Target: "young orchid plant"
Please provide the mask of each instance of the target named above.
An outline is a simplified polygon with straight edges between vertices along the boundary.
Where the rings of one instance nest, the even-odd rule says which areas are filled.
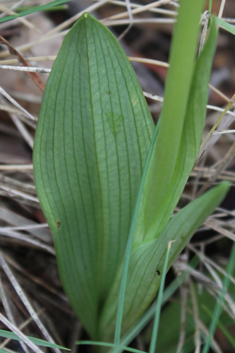
[[[83,14],[66,36],[48,79],[42,103],[36,132],[33,158],[36,187],[41,206],[52,232],[61,280],[72,307],[93,340],[116,341],[136,323],[152,301],[159,287],[168,243],[173,240],[167,267],[171,266],[197,229],[221,202],[230,186],[225,181],[190,203],[171,218],[195,163],[200,147],[206,112],[209,77],[216,45],[217,31],[215,20],[211,18],[206,42],[201,53],[197,56],[200,17],[203,7],[204,0],[181,0],[170,53],[170,65],[166,82],[164,100],[159,121],[155,127],[141,88],[131,64],[113,34],[103,25],[89,14]]]

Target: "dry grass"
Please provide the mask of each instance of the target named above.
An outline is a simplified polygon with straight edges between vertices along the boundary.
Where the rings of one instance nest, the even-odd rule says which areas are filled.
[[[2,301],[0,319],[3,328],[8,327],[12,330],[23,328],[26,335],[36,336],[67,346],[75,353],[78,349],[74,342],[84,334],[79,323],[75,317],[63,292],[58,276],[54,249],[51,236],[38,202],[33,180],[32,153],[34,134],[42,96],[43,85],[39,89],[35,84],[35,80],[24,71],[36,73],[44,84],[63,39],[69,28],[85,10],[91,12],[98,16],[104,24],[117,30],[128,54],[132,62],[138,62],[135,67],[153,116],[157,120],[163,99],[163,85],[168,64],[169,39],[178,5],[177,1],[163,0],[151,3],[143,0],[140,6],[129,1],[102,0],[93,2],[86,0],[71,3],[68,12],[69,20],[60,12],[49,15],[53,20],[44,14],[35,14],[0,24],[0,32],[32,67],[22,67],[19,63],[19,58],[11,55],[7,46],[1,46],[0,57],[0,219],[0,263],[1,269],[0,290]],[[181,200],[179,207],[199,195],[212,185],[223,179],[235,182],[234,161],[235,149],[234,126],[234,102],[231,98],[234,92],[235,68],[231,65],[232,59],[234,38],[223,31],[219,39],[219,49],[216,55],[205,129],[204,139],[220,117],[224,115],[222,120],[204,144],[203,150],[193,171]],[[181,289],[182,305],[182,318],[181,333],[177,352],[181,352],[184,341],[184,324],[187,296],[191,296],[194,305],[192,309],[197,328],[195,333],[196,353],[200,350],[200,331],[208,332],[199,320],[192,281],[196,281],[215,296],[219,293],[222,283],[218,273],[224,274],[224,266],[227,262],[232,242],[235,238],[235,213],[234,194],[233,187],[226,201],[205,223],[186,250],[186,254],[197,253],[202,261],[200,267],[194,271]],[[19,6],[34,6],[50,2],[42,0],[6,1],[0,0],[1,16],[14,13]],[[220,17],[226,16],[226,22],[234,23],[234,18],[228,18],[230,13],[235,17],[235,10],[231,11],[233,0],[214,1],[214,6]],[[235,319],[234,302],[227,292],[224,309]],[[3,342],[0,347],[19,352],[19,346],[8,341]],[[187,268],[187,260],[175,262],[175,270],[181,271]],[[27,342],[20,344],[23,351],[28,352]],[[216,342],[216,352],[222,351]],[[36,347],[30,346],[36,352],[42,352]],[[141,347],[141,340],[137,340],[137,346]],[[235,284],[235,279],[231,277],[231,282]],[[214,232],[201,233],[210,230]],[[151,52],[153,56],[147,57]]]

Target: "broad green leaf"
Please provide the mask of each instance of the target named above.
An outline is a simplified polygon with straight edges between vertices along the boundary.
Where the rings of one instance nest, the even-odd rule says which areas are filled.
[[[74,310],[93,339],[97,339],[98,318],[118,270],[123,260],[132,216],[141,178],[154,129],[154,125],[140,86],[132,67],[114,36],[101,24],[90,15],[84,14],[72,28],[66,37],[53,67],[47,83],[43,99],[35,138],[34,155],[34,171],[36,188],[41,205],[53,235],[61,280]]]
[[[70,351],[69,350],[71,349],[66,348],[56,344],[54,344],[50,342],[40,339],[29,336],[26,337],[33,342],[33,343],[37,345],[46,347],[57,348]],[[23,340],[14,333],[9,331],[3,330],[1,328],[0,333],[0,337],[13,339],[14,340],[21,341]]]
[[[126,292],[123,321],[123,332],[127,332],[144,312],[153,299],[159,286],[167,249],[168,241],[175,240],[172,244],[168,265],[168,269],[171,266],[197,229],[213,211],[218,204],[222,201],[229,188],[229,183],[223,182],[218,186],[210,190],[202,196],[189,204],[185,207],[173,217],[165,229],[156,240],[147,241],[135,246],[132,250],[129,268]],[[113,287],[104,310],[100,327],[102,333],[105,329],[106,340],[111,339],[115,325],[117,305],[118,305],[118,289],[120,285],[122,271],[120,271],[118,279]],[[114,304],[116,302],[116,309]]]

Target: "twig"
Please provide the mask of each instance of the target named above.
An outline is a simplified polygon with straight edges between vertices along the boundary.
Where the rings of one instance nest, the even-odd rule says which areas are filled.
[[[166,9],[154,8],[150,8],[144,11],[148,11],[158,13],[165,14],[171,16],[176,16],[178,12]],[[124,2],[122,1],[110,0],[107,2],[117,5],[122,6],[126,6]],[[143,7],[143,5],[136,4],[134,3],[130,3],[131,8],[133,8],[134,9]],[[99,0],[95,0],[97,1]]]
[[[144,12],[153,8],[154,8],[167,4],[171,2],[171,0],[159,0],[151,3],[137,8],[132,11],[132,15]],[[119,19],[128,16],[128,12],[122,12],[122,13],[108,17],[108,18],[103,20],[100,22],[106,22],[107,19],[110,20],[108,21]]]
[[[234,157],[235,153],[235,142],[234,142],[225,156],[219,164],[216,170],[216,171],[210,178],[203,186],[199,191],[197,195],[197,197],[203,194],[213,183],[217,178],[220,173],[226,168]]]
[[[32,67],[24,66],[16,66],[4,65],[0,65],[0,69],[7,69],[17,71],[29,72],[40,73],[50,73],[51,71],[51,69],[45,68]]]
[[[1,277],[0,279],[0,294],[2,303],[8,319],[12,324],[16,326],[16,323],[10,307],[9,299],[8,298],[6,295],[4,288],[2,284]],[[29,351],[25,343],[20,341],[20,344],[24,352],[29,353]],[[0,349],[4,349],[3,348],[10,340],[10,339],[6,340],[5,343],[4,345],[4,342],[0,345]]]
[[[24,59],[22,55],[5,39],[1,36],[0,37],[0,43],[5,45],[7,46],[10,53],[11,54],[17,57],[20,63],[24,66],[28,67],[29,65]],[[43,91],[44,91],[45,87],[45,85],[37,74],[33,72],[28,72],[29,77],[33,80],[36,85]]]
[[[36,120],[34,116],[32,115],[25,109],[16,101],[0,86],[0,93],[8,100],[19,109],[29,118],[34,121]]]
[[[64,29],[67,28],[75,22],[78,18],[82,16],[83,13],[87,12],[91,12],[98,9],[106,3],[109,1],[107,0],[100,0],[100,1],[87,7],[86,10],[82,11],[81,11],[72,17],[68,20],[59,25],[52,30],[48,32],[45,36],[47,37]]]
[[[26,235],[22,233],[11,231],[7,231],[0,229],[0,235],[8,237],[19,240],[38,248],[46,251],[55,256],[55,253],[54,248],[41,242],[32,238],[31,236]]]
[[[169,24],[173,24],[177,21],[175,19],[167,18],[147,18],[149,19],[143,18],[139,18],[141,19],[133,19],[132,24],[143,24],[154,23]],[[108,27],[113,26],[126,25],[130,24],[130,20],[129,19],[111,20],[107,20],[109,19],[102,21],[100,21]]]
[[[25,294],[23,290],[16,279],[10,268],[5,260],[3,256],[0,251],[0,263],[3,269],[10,281],[16,292],[25,306],[31,316],[37,325],[44,336],[49,342],[54,343],[55,343],[53,339],[51,337],[47,330],[39,318]],[[53,348],[56,353],[61,353],[59,349],[57,348]],[[42,353],[39,349],[38,353]]]
[[[29,346],[35,353],[45,353],[41,350],[31,341],[18,329],[8,320],[0,313],[0,321],[3,323],[13,332],[20,338],[21,338],[23,342]]]
[[[24,57],[25,61],[36,61],[34,62],[43,61],[53,61],[57,58],[56,57],[55,55],[51,56],[47,56],[31,57],[25,58]],[[16,59],[10,59],[6,60],[2,60],[0,61],[0,65],[6,65],[18,63],[18,60]]]
[[[4,170],[13,171],[13,172],[15,171],[19,171],[23,172],[27,170],[33,170],[33,165],[31,164],[23,165],[24,164],[20,165],[0,165],[0,170]]]
[[[130,23],[128,26],[119,37],[118,39],[119,41],[124,38],[124,37],[128,32],[131,29],[133,22],[132,10],[131,9],[130,2],[129,0],[125,0],[126,4],[126,5],[128,12]]]
[[[221,3],[219,11],[218,18],[221,18],[223,13],[226,1],[227,0],[222,0]]]

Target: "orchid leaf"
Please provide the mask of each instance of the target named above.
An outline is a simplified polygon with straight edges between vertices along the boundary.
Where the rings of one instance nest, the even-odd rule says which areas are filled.
[[[182,124],[182,114],[176,115],[174,109],[168,112],[168,115],[164,116],[164,106],[171,103],[164,100],[161,117],[154,135],[151,145],[142,179],[138,198],[132,222],[129,238],[121,283],[119,273],[114,285],[115,290],[110,292],[118,293],[117,289],[120,285],[120,291],[117,318],[116,338],[121,335],[120,324],[125,313],[124,306],[129,299],[128,294],[124,294],[130,280],[127,275],[133,250],[138,245],[142,246],[147,241],[156,240],[164,230],[178,201],[193,167],[199,150],[206,112],[206,107],[211,66],[216,45],[217,29],[213,18],[209,37],[204,49],[195,63],[192,56],[191,61],[193,72],[192,77],[189,69],[190,94],[186,96],[188,102],[185,102],[185,97],[181,97],[181,108],[186,107],[182,130],[178,132],[180,139],[175,135],[176,125],[173,131],[169,120],[169,126],[165,125],[166,131],[161,129],[161,122],[171,117],[174,123],[177,118]],[[182,29],[182,23],[190,28],[191,24],[188,20],[188,15],[195,16],[195,12],[190,13],[187,2],[182,1],[177,24],[173,41],[172,55],[173,71],[169,72],[168,80],[166,86],[166,98],[169,91],[170,97],[174,96],[178,97],[178,92],[181,87],[181,76],[177,76],[178,72],[184,65],[184,56],[178,57],[178,51],[182,53],[187,52],[187,42],[178,41],[178,48],[174,47],[174,40]],[[143,285],[143,298],[135,313],[136,317],[141,314],[141,307],[150,305],[152,296],[148,297],[144,294],[145,286]],[[102,320],[107,323],[114,305],[109,301],[104,311]],[[157,143],[162,134],[164,141],[162,150],[158,151]],[[157,257],[162,257],[162,249],[155,248]],[[173,150],[170,157],[167,151],[164,159],[162,155],[168,150],[170,145]],[[155,288],[155,294],[160,284],[156,283]],[[198,39],[194,37],[196,47]],[[142,254],[138,253],[140,257],[144,256],[144,250]],[[193,4],[200,7],[200,2]],[[113,297],[112,303],[116,302]],[[172,167],[171,172],[168,165]],[[179,66],[177,71],[177,62]],[[173,160],[177,156],[176,161]]]
[[[160,236],[154,240],[143,242],[132,249],[131,258],[129,268],[123,320],[123,332],[127,332],[144,312],[153,299],[160,284],[163,267],[169,241],[176,240],[172,242],[168,266],[169,269],[192,236],[198,228],[214,210],[217,205],[223,200],[230,186],[228,182],[223,182],[218,186],[210,190],[202,196],[190,203],[174,216]],[[119,283],[116,281],[103,312],[101,330],[105,330],[108,339],[110,339],[108,332],[112,335],[115,326],[116,314],[118,302],[118,289],[120,285],[121,277],[121,271],[119,277]],[[116,309],[114,304],[116,302]]]
[[[169,261],[169,267],[185,246],[194,232],[223,198],[228,188],[226,183],[222,184],[188,205],[169,221],[194,165],[200,145],[206,110],[208,83],[216,42],[217,29],[214,20],[211,26],[209,37],[201,54],[196,61],[200,16],[204,0],[182,0],[174,34],[162,113],[156,129],[140,86],[133,69],[118,42],[108,29],[88,14],[84,14],[67,34],[50,74],[43,97],[35,139],[33,162],[36,187],[41,206],[53,236],[61,281],[74,311],[93,340],[112,341],[115,333],[115,345],[120,339],[121,331],[126,332],[144,312],[156,294],[160,282],[168,241],[173,240]],[[116,314],[118,313],[117,326],[115,332]]]
[[[131,253],[132,246],[147,240],[153,240],[163,231],[166,226],[180,196],[179,194],[171,200],[172,194],[172,187],[179,158],[181,158],[180,152],[182,133],[184,129],[185,119],[195,63],[195,57],[198,39],[199,23],[203,1],[194,1],[189,3],[187,0],[181,0],[181,4],[176,25],[174,31],[173,40],[170,57],[170,66],[166,83],[165,96],[161,115],[151,143],[142,179],[130,230],[125,257],[123,272],[120,288],[119,301],[117,315],[117,322],[115,332],[115,343],[119,343],[121,334],[121,329],[125,294],[127,283],[127,276]],[[183,191],[187,179],[181,185]]]
[[[90,15],[85,13],[72,28],[66,37],[51,71],[43,98],[35,139],[34,154],[34,171],[36,188],[41,205],[53,236],[61,279],[65,290],[74,310],[93,339],[97,339],[98,317],[124,256],[132,216],[141,178],[150,144],[154,131],[154,124],[137,78],[131,65],[119,44],[110,31]]]
[[[152,141],[147,163],[145,167],[144,176],[142,183],[142,189],[139,196],[139,208],[136,216],[134,242],[137,243],[143,240],[152,239],[156,238],[163,230],[168,222],[178,202],[194,164],[200,147],[203,129],[205,124],[206,108],[208,96],[208,86],[213,59],[216,45],[217,31],[215,19],[213,19],[208,39],[203,50],[195,64],[192,56],[191,63],[193,70],[193,76],[187,78],[178,76],[174,73],[168,79],[174,82],[173,88],[171,87],[172,83],[166,86],[166,99],[165,97],[158,128]],[[177,100],[181,100],[181,110],[178,116],[176,109],[171,109],[170,112],[164,110],[165,105],[171,105],[171,99],[175,96]],[[180,98],[177,91],[181,91],[182,87],[182,81],[188,80],[190,84],[189,95]],[[173,63],[176,67],[175,70],[177,74],[180,68],[185,66],[183,57],[181,62],[173,57]],[[185,49],[182,43],[178,44],[178,51],[183,54]],[[167,125],[161,130],[162,123],[169,118],[169,129]],[[159,139],[163,135],[161,144],[162,148],[158,147]],[[163,157],[163,153],[166,149],[166,161]],[[173,150],[170,157],[169,149]],[[179,126],[176,125],[177,118],[179,122]],[[173,136],[177,142],[173,143]],[[168,95],[169,91],[169,102],[167,101]],[[171,124],[175,124],[173,130]],[[184,106],[185,112],[182,111]]]

